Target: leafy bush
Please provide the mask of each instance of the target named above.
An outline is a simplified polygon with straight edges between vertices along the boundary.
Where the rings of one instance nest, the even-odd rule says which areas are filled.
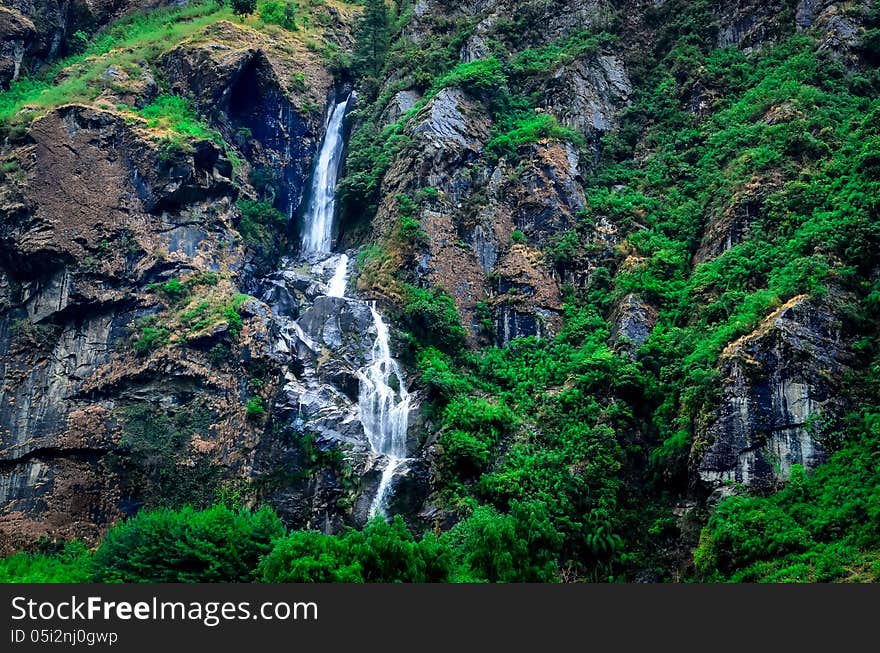
[[[606,32],[592,33],[584,31],[568,36],[540,47],[527,49],[517,55],[510,63],[510,69],[512,74],[519,77],[530,77],[550,73],[562,66],[584,57],[597,54],[610,45],[617,41],[617,37]]]
[[[198,116],[189,100],[179,95],[161,94],[154,99],[151,103],[138,110],[137,114],[144,119],[150,128],[172,132],[187,139],[200,139],[211,140],[222,146],[222,140],[217,132],[208,127]],[[184,148],[183,140],[174,140],[179,147]]]
[[[389,524],[380,518],[374,519],[361,531],[349,530],[338,536],[328,536],[312,531],[294,531],[287,537],[278,541],[272,550],[260,564],[261,579],[266,582],[440,582],[448,579],[450,552],[429,533],[420,541],[415,540],[399,515]]]
[[[428,290],[410,286],[407,289],[407,300],[402,312],[402,320],[405,328],[413,334],[419,342],[452,353],[459,351],[464,346],[466,335],[453,300],[449,295],[436,288]]]
[[[444,541],[461,554],[461,565],[458,569],[456,580],[499,582],[550,582],[556,580],[556,560],[563,538],[553,527],[545,507],[537,503],[513,503],[510,514],[502,514],[490,506],[481,506],[443,537]]]
[[[139,335],[132,344],[135,352],[140,355],[145,355],[166,345],[169,340],[169,332],[165,327],[145,326],[141,330]]]
[[[230,0],[230,3],[233,13],[241,17],[242,18],[255,12],[257,8],[257,0]]]
[[[88,582],[92,575],[91,553],[81,541],[72,541],[65,544],[60,552],[53,554],[37,554],[16,553],[0,559],[0,583],[81,583]]]
[[[287,217],[268,203],[241,199],[236,203],[241,215],[237,228],[246,244],[264,254],[271,252],[276,245],[276,241],[285,231],[287,227]]]
[[[253,512],[216,506],[201,512],[186,507],[178,511],[163,509],[141,513],[113,527],[96,550],[94,557],[96,580],[104,582],[253,582],[260,558],[271,550],[273,541],[284,534],[284,529],[276,514],[266,507]]]
[[[263,405],[262,399],[258,397],[255,397],[248,400],[246,404],[246,417],[251,420],[256,421],[262,420],[266,412]]]
[[[259,10],[260,19],[264,22],[270,24],[278,25],[288,30],[294,31],[298,29],[296,20],[297,8],[297,4],[291,0],[270,0],[261,4]]]
[[[486,146],[487,151],[499,155],[513,156],[521,146],[543,140],[557,140],[570,142],[582,147],[584,143],[583,136],[569,128],[561,126],[556,118],[550,114],[544,113],[533,113],[520,116],[506,133],[497,134]]]
[[[507,79],[502,70],[502,64],[495,56],[461,63],[435,83],[435,87],[440,88],[458,86],[465,90],[473,96],[485,99],[491,103],[505,97],[508,92]]]

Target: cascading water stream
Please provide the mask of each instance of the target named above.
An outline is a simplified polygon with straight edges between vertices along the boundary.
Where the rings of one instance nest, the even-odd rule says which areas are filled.
[[[406,389],[403,376],[396,361],[391,357],[388,330],[373,302],[370,308],[377,334],[371,352],[371,364],[359,371],[359,410],[362,423],[373,452],[387,457],[387,461],[377,491],[370,508],[370,518],[376,514],[386,514],[387,504],[395,471],[406,458],[406,441],[410,403],[410,396]]]
[[[338,173],[343,146],[343,122],[350,97],[336,104],[330,115],[324,137],[313,174],[309,196],[304,217],[304,227],[302,243],[302,250],[304,254],[321,253],[330,253],[332,245],[332,230],[335,207],[335,193]]]
[[[373,453],[386,459],[386,464],[370,508],[369,516],[386,513],[395,473],[406,458],[406,441],[410,400],[400,368],[391,355],[388,328],[373,303],[370,308],[376,335],[370,354],[370,363],[358,371],[359,383],[358,411],[361,422]],[[333,218],[335,209],[335,190],[343,143],[343,121],[350,98],[336,104],[330,115],[325,136],[319,152],[312,179],[308,202],[303,217],[303,234],[301,251],[304,257],[314,258],[315,253],[331,255]],[[349,260],[347,254],[340,254],[326,292],[329,297],[345,298]]]
[[[347,254],[341,254],[335,270],[328,287],[327,296],[333,297],[344,298],[347,284],[348,263],[349,261]]]

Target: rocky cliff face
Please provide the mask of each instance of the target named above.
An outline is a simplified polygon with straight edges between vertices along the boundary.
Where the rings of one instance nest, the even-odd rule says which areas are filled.
[[[787,480],[792,466],[800,465],[809,472],[824,461],[840,436],[840,420],[849,405],[842,391],[842,382],[855,363],[846,318],[840,314],[847,298],[833,294],[822,298],[797,296],[768,316],[756,331],[728,345],[719,361],[722,378],[721,402],[694,448],[700,480],[723,491],[732,491],[737,483],[749,488],[768,490]]]
[[[247,410],[248,401],[269,404],[283,381],[275,349],[278,328],[267,306],[240,292],[258,287],[268,254],[286,243],[283,231],[258,246],[241,240],[237,197],[267,198],[288,215],[298,207],[322,125],[322,108],[331,92],[332,79],[319,58],[297,41],[287,41],[221,21],[172,49],[136,76],[109,65],[105,73],[116,81],[93,105],[67,105],[48,111],[3,148],[4,176],[0,201],[0,376],[0,489],[0,546],[16,547],[43,537],[92,536],[120,516],[156,502],[209,502],[216,492],[253,477],[253,458],[267,425],[262,409]],[[244,167],[234,170],[227,151],[210,140],[197,140],[185,148],[168,150],[156,129],[111,108],[118,102],[141,107],[157,95],[154,77],[166,79],[175,93],[198,99],[216,129],[236,145]],[[251,187],[249,171],[270,166],[280,172],[271,192]]]
[[[375,223],[378,233],[391,234],[396,225],[398,196],[416,197],[425,187],[436,191],[431,200],[421,203],[419,219],[426,234],[426,245],[409,256],[416,275],[423,282],[448,291],[474,337],[486,334],[481,324],[490,319],[493,325],[490,340],[503,345],[520,336],[551,336],[560,328],[561,280],[543,250],[563,233],[574,228],[577,214],[586,205],[580,182],[599,155],[599,138],[615,129],[617,114],[626,106],[632,87],[621,59],[610,50],[559,64],[546,74],[527,80],[528,89],[544,99],[544,106],[538,109],[584,137],[588,157],[570,143],[548,140],[534,144],[512,161],[486,150],[495,128],[486,98],[458,87],[444,88],[428,100],[403,128],[410,142],[395,158],[382,184],[382,201]],[[416,44],[434,40],[450,21],[461,20],[471,27],[458,55],[463,63],[489,56],[488,41],[502,39],[511,50],[534,47],[604,25],[608,8],[602,3],[507,3],[498,1],[461,6],[440,2],[422,2],[415,7],[416,18],[406,27],[406,37]],[[390,123],[419,98],[418,90],[404,89],[393,95],[383,115]],[[542,30],[511,37],[507,17],[525,12]],[[393,76],[389,84],[400,85]]]

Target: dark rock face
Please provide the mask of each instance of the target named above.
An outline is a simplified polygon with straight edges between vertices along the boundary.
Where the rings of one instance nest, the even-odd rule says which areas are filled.
[[[179,151],[161,150],[159,139],[144,126],[110,109],[74,105],[58,107],[32,123],[25,137],[3,148],[4,161],[14,161],[17,173],[4,176],[0,196],[0,549],[23,547],[43,536],[95,538],[108,524],[144,505],[175,501],[152,478],[137,456],[138,436],[154,420],[180,425],[181,443],[164,463],[208,500],[219,484],[255,478],[254,456],[268,430],[265,418],[247,416],[245,406],[256,395],[268,406],[285,380],[275,352],[278,329],[267,307],[251,299],[238,309],[242,324],[234,333],[222,314],[241,290],[256,287],[251,258],[234,229],[238,216],[232,166],[221,149],[211,141],[198,141]],[[174,92],[200,98],[213,127],[228,135],[251,123],[268,125],[240,147],[250,167],[277,166],[285,171],[267,198],[283,208],[298,202],[306,182],[322,118],[314,106],[324,106],[332,79],[315,54],[277,42],[257,42],[237,26],[221,23],[213,32],[191,39],[164,57],[162,77],[170,79]],[[122,100],[138,106],[154,97],[157,88],[148,70],[143,79],[126,81],[126,97],[100,98],[109,107]],[[209,273],[216,275],[207,285],[193,285],[179,305],[151,287]],[[331,363],[321,373],[352,394],[353,371]],[[171,341],[138,351],[134,343],[151,328]],[[302,69],[307,86],[293,91],[279,70]],[[257,92],[251,112],[245,112],[243,94]],[[110,66],[106,74],[120,82],[124,73]],[[254,198],[256,190],[239,177],[245,193]]]
[[[768,489],[788,478],[792,465],[801,465],[809,470],[824,462],[830,438],[835,437],[837,421],[844,411],[846,400],[840,393],[843,377],[854,362],[845,323],[839,312],[843,297],[833,294],[826,298],[798,296],[770,315],[755,332],[730,344],[722,355],[720,369],[723,379],[721,404],[697,441],[692,453],[700,479],[711,488],[729,488],[733,482],[754,489]]]
[[[0,61],[0,89],[8,86],[9,82],[17,80],[21,73],[23,61],[27,46],[36,36],[36,28],[32,21],[17,11],[4,7],[0,7]]]
[[[611,341],[614,345],[631,357],[635,357],[636,350],[648,341],[657,319],[657,310],[633,294],[629,294],[618,303],[608,320],[612,323]]]
[[[632,92],[632,86],[623,63],[617,56],[600,55],[590,60],[579,60],[556,71],[545,84],[544,96],[551,111],[562,123],[582,133],[597,157],[599,140],[603,135],[614,130],[617,124],[616,117],[621,108],[626,105]]]
[[[230,200],[234,195],[229,166],[213,142],[196,142],[193,151],[159,158],[156,145],[114,113],[80,106],[66,106],[53,111],[31,125],[26,144],[13,152],[23,171],[13,183],[5,184],[0,209],[0,256],[5,300],[0,311],[0,442],[0,547],[19,546],[44,535],[91,537],[126,510],[127,504],[144,500],[125,495],[111,457],[126,455],[127,447],[121,443],[121,412],[131,402],[146,402],[174,412],[202,393],[204,397],[222,387],[227,396],[238,394],[238,375],[209,368],[202,353],[158,351],[147,357],[136,357],[127,347],[133,321],[159,310],[147,287],[150,282],[203,269],[228,273],[229,262],[217,243],[230,241]],[[202,440],[192,440],[190,454],[218,461],[223,446],[204,431]],[[218,441],[226,419],[243,423],[240,407],[216,404]],[[260,357],[260,326],[255,323],[244,328],[253,357]]]
[[[301,202],[305,186],[301,181],[309,177],[311,164],[322,130],[321,115],[301,107],[325,105],[331,92],[332,79],[315,54],[304,47],[299,41],[279,42],[262,33],[222,20],[210,27],[201,39],[179,45],[164,56],[162,67],[173,91],[192,95],[202,111],[211,116],[226,140],[239,147],[252,167],[268,177],[265,186],[256,190],[286,215],[294,217]],[[297,81],[290,71],[296,71],[303,76]]]

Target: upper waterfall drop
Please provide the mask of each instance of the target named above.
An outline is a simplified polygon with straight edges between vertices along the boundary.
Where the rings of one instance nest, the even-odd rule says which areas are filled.
[[[332,231],[335,208],[335,191],[344,143],[343,134],[343,122],[351,94],[346,99],[336,104],[330,114],[324,138],[320,149],[312,178],[308,201],[303,220],[302,252],[306,254],[319,253],[330,253],[332,246]]]

